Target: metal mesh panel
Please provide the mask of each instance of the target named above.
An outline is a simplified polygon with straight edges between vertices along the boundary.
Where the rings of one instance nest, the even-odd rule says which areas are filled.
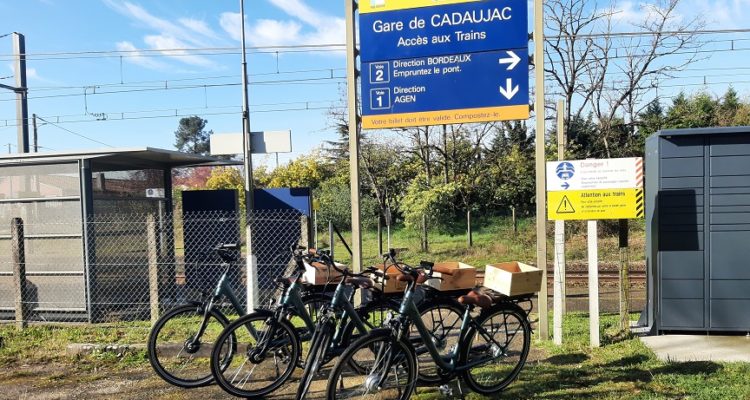
[[[225,267],[212,249],[216,244],[239,241],[245,242],[245,217],[236,213],[204,212],[185,215],[152,213],[125,214],[108,212],[94,216],[84,222],[76,218],[25,223],[26,289],[22,300],[29,311],[27,319],[33,321],[93,322],[97,323],[150,319],[153,304],[161,312],[188,301],[197,301],[212,293]],[[259,304],[267,305],[277,296],[275,279],[288,272],[292,247],[307,243],[305,220],[294,210],[257,211],[252,220],[254,252],[256,256]],[[2,230],[0,260],[0,320],[12,320],[15,306],[19,301],[14,294],[13,260],[11,255],[10,220],[6,220]],[[237,263],[228,274],[228,282],[243,306],[248,298],[246,249],[243,244]],[[189,244],[185,235],[200,239],[201,246]],[[62,232],[56,237],[48,233]]]

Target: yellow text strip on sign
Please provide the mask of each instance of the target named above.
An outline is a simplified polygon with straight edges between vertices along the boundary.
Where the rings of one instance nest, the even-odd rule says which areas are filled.
[[[443,5],[474,2],[482,0],[359,0],[359,5],[360,13],[369,13],[389,11]]]
[[[620,219],[635,219],[644,217],[644,202],[643,189],[613,189],[570,191],[560,191],[548,192],[548,220],[597,220]]]
[[[433,125],[468,123],[514,120],[524,120],[529,118],[529,105],[520,105],[518,106],[505,106],[452,110],[409,113],[374,115],[374,116],[362,116],[362,129],[381,129],[403,127]]]

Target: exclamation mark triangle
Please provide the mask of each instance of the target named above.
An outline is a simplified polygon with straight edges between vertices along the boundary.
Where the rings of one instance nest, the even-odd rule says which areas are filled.
[[[575,210],[572,205],[567,196],[564,196],[562,199],[560,204],[557,209],[557,213],[560,214],[571,214],[575,213]]]

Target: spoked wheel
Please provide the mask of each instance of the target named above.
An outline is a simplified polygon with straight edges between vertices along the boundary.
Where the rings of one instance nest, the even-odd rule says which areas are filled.
[[[263,396],[277,389],[287,381],[295,368],[299,357],[300,345],[294,329],[287,320],[278,321],[268,314],[253,313],[245,316],[232,323],[222,333],[217,342],[220,345],[234,337],[237,344],[236,351],[225,368],[221,368],[221,354],[217,350],[211,353],[211,369],[219,385],[230,394],[240,397],[254,397]]]
[[[335,327],[332,320],[319,322],[316,326],[316,330],[311,341],[310,350],[306,359],[304,371],[300,379],[300,383],[298,387],[296,399],[304,399],[309,390],[313,381],[325,363],[329,361],[328,349],[334,334]]]
[[[446,356],[458,345],[463,315],[465,308],[454,300],[445,298],[437,298],[423,304],[420,308],[421,319],[430,334],[431,340],[442,356]],[[451,377],[441,375],[435,362],[425,346],[421,344],[423,340],[419,334],[416,328],[412,322],[410,330],[410,339],[415,348],[419,367],[418,375],[420,383],[429,385],[443,383]]]
[[[395,399],[405,400],[410,397],[416,386],[416,362],[411,344],[402,341],[398,341],[388,333],[378,333],[362,337],[354,342],[339,359],[330,374],[327,389],[327,399]],[[353,364],[360,367],[353,368]]]
[[[150,333],[148,344],[148,358],[154,370],[159,376],[170,384],[185,388],[193,388],[208,385],[213,381],[210,366],[210,359],[212,350],[221,332],[229,323],[227,319],[216,310],[212,310],[208,315],[202,335],[198,336],[204,318],[203,307],[198,305],[184,305],[170,311],[161,317],[156,323]],[[217,352],[217,364],[219,369],[225,368],[234,347],[234,339],[230,334],[224,342],[224,346],[219,346]]]
[[[506,305],[498,305],[483,311],[476,320],[481,329],[472,326],[467,334],[467,339],[462,352],[462,364],[470,363],[480,359],[487,358],[487,362],[479,365],[464,372],[464,380],[470,388],[476,392],[487,395],[496,393],[504,389],[517,377],[524,365],[530,348],[531,330],[526,314],[519,307]]]

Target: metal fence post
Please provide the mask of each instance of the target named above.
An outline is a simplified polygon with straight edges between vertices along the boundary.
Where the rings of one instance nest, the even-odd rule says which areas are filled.
[[[335,245],[334,238],[334,228],[333,221],[329,220],[329,238],[330,256],[332,260],[335,260],[334,249]]]
[[[11,243],[13,266],[14,287],[15,309],[15,319],[17,329],[21,330],[25,328],[27,324],[28,306],[25,301],[24,297],[26,293],[26,267],[24,239],[24,231],[23,220],[20,218],[12,218]]]
[[[159,264],[159,248],[157,226],[154,215],[148,215],[146,224],[148,248],[148,268],[149,286],[150,308],[150,314],[152,326],[154,325],[159,317],[159,276],[158,272]]]

